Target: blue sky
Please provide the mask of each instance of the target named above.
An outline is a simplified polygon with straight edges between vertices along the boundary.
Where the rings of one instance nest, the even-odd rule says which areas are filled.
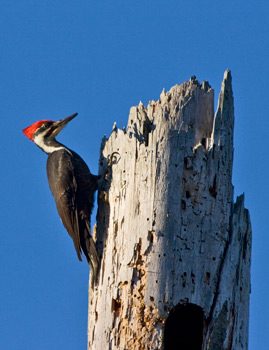
[[[0,205],[1,224],[0,267],[1,286],[0,291],[0,347],[6,350],[57,349],[86,349],[87,335],[88,269],[87,262],[79,263],[72,243],[59,220],[46,178],[46,156],[23,135],[21,130],[39,119],[57,120],[78,111],[78,115],[58,138],[83,157],[93,173],[97,173],[100,144],[104,134],[109,135],[115,120],[120,128],[126,125],[130,107],[142,101],[146,105],[151,98],[157,100],[163,88],[167,89],[196,75],[199,81],[207,80],[215,90],[216,103],[224,72],[228,67],[232,72],[235,107],[235,144],[233,181],[236,196],[245,191],[245,205],[250,211],[253,229],[252,270],[252,286],[250,316],[250,350],[269,349],[269,305],[267,289],[269,285],[268,230],[269,223],[268,206],[268,174],[267,137],[269,130],[268,114],[269,42],[268,2],[262,1],[158,1],[102,1],[82,0],[78,1],[2,0],[0,7],[0,34],[1,158],[1,177],[2,189]]]

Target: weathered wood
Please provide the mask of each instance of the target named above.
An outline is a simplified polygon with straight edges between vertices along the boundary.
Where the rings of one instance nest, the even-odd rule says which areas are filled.
[[[171,342],[188,349],[247,349],[248,339],[248,321],[250,281],[251,227],[248,211],[244,207],[244,195],[240,196],[234,204],[232,180],[234,113],[230,71],[225,71],[217,111],[214,117],[214,92],[206,82],[199,84],[195,77],[181,85],[175,85],[167,94],[163,91],[158,102],[151,101],[146,109],[142,103],[131,109],[126,130],[120,130],[115,125],[111,136],[103,141],[100,168],[100,172],[105,168],[106,157],[114,151],[120,152],[120,159],[113,167],[111,177],[104,184],[104,192],[99,194],[97,230],[97,245],[101,260],[99,279],[94,288],[89,287],[88,348],[92,350],[121,349],[171,349]]]

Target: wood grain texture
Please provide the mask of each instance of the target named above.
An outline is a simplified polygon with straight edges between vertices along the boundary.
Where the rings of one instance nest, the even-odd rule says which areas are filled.
[[[162,349],[166,319],[172,309],[181,303],[198,305],[203,311],[204,316],[202,349],[247,349],[250,281],[251,229],[249,214],[244,207],[244,195],[240,196],[234,204],[232,180],[234,113],[230,71],[225,71],[216,114],[214,116],[214,92],[207,82],[199,83],[194,76],[188,82],[172,87],[168,93],[162,92],[159,102],[150,101],[147,108],[141,103],[136,107],[131,107],[127,128],[120,131],[114,124],[112,135],[102,143],[100,166],[100,173],[105,169],[107,156],[116,150],[121,157],[113,166],[111,176],[104,184],[99,196],[97,230],[97,246],[101,261],[98,284],[89,291],[88,349],[94,350],[117,349]]]

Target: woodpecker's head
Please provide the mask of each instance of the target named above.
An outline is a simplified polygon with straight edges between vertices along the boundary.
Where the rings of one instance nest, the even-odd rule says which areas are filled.
[[[38,121],[23,130],[24,135],[34,142],[40,148],[47,153],[51,153],[59,147],[54,142],[56,137],[59,133],[64,127],[70,121],[78,115],[76,113],[68,117],[60,120],[59,121],[43,120]]]

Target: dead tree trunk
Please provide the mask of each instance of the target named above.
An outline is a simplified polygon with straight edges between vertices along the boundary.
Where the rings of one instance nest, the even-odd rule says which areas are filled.
[[[97,245],[101,260],[99,279],[94,288],[89,288],[88,348],[92,350],[121,349],[133,350],[144,349],[194,349],[205,350],[228,349],[232,350],[247,349],[250,280],[251,226],[248,212],[244,207],[244,195],[240,196],[234,204],[232,180],[234,113],[230,71],[225,71],[217,111],[214,117],[214,92],[206,82],[199,84],[195,77],[181,85],[175,85],[167,94],[163,91],[158,102],[151,101],[146,109],[141,102],[138,107],[131,107],[127,130],[121,130],[114,126],[112,134],[102,144],[101,169],[105,166],[106,157],[117,150],[121,159],[113,166],[111,178],[104,185],[105,192],[99,194],[99,204],[97,228]]]

